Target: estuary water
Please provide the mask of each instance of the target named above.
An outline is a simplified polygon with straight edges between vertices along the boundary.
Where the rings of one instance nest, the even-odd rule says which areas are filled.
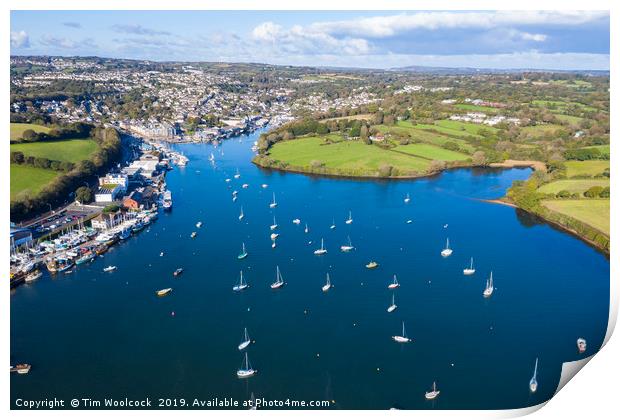
[[[166,177],[175,205],[146,230],[113,247],[106,255],[68,275],[44,276],[35,283],[17,288],[11,295],[11,363],[26,362],[34,366],[28,375],[11,375],[11,405],[18,399],[70,398],[166,398],[210,400],[214,398],[249,399],[251,394],[267,400],[328,400],[332,409],[490,409],[527,407],[550,399],[558,384],[562,363],[589,356],[600,348],[606,331],[609,302],[609,262],[606,257],[577,239],[509,207],[475,200],[501,197],[514,180],[528,178],[530,169],[490,170],[453,170],[431,178],[402,181],[383,181],[324,178],[263,170],[252,165],[250,148],[258,133],[225,141],[218,149],[204,144],[177,146],[191,160],[186,168],[176,168]],[[238,348],[245,326],[254,342],[246,349],[257,375],[244,381],[235,377],[244,357]],[[393,292],[387,288],[395,273],[401,285],[395,292],[396,311],[387,313]],[[278,291],[270,289],[278,264],[287,285]],[[532,395],[527,387],[538,357],[538,391]],[[390,338],[400,334],[403,320],[412,343],[398,344]],[[232,291],[242,270],[250,288],[239,294]],[[488,300],[482,294],[491,270],[496,287]],[[271,248],[270,229],[275,214],[278,226],[277,248]],[[441,395],[432,402],[423,397],[435,380]],[[578,336],[588,339],[588,350],[580,356],[575,345]],[[472,256],[477,273],[466,277],[462,272]],[[453,254],[446,259],[439,256],[449,236]],[[355,250],[346,254],[339,250],[350,237]],[[160,299],[154,291],[170,286],[174,292]],[[322,293],[326,273],[330,273],[333,289]],[[313,255],[323,237],[328,254]],[[237,260],[243,241],[250,256]],[[376,270],[364,268],[371,259],[380,263]],[[107,265],[118,265],[117,272],[103,273]],[[171,274],[180,266],[186,271],[177,278]],[[239,190],[237,202],[232,201],[232,190]],[[269,207],[274,191],[278,206]],[[344,224],[351,210],[353,223]],[[213,151],[216,163],[207,160]],[[245,217],[238,219],[242,205]]]

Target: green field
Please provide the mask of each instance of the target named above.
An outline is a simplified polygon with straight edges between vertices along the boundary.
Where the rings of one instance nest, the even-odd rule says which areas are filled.
[[[426,159],[410,156],[371,145],[367,145],[359,141],[341,141],[327,145],[322,138],[314,137],[306,137],[277,143],[270,148],[269,157],[296,167],[309,167],[312,161],[320,161],[327,169],[344,169],[364,172],[377,171],[382,164],[387,164],[404,171],[414,171],[423,172],[428,169],[430,161]]]
[[[598,175],[602,174],[604,170],[610,168],[610,161],[604,160],[589,160],[587,161],[568,161],[564,162],[566,169],[566,176],[570,177],[586,175]]]
[[[24,131],[30,129],[38,133],[40,132],[47,133],[50,131],[50,128],[40,125],[35,124],[19,123],[10,123],[10,140],[18,140],[22,136]]]
[[[587,200],[545,200],[541,203],[546,207],[553,211],[570,216],[595,228],[609,235],[610,233],[610,199],[589,199]]]
[[[552,134],[558,130],[565,129],[561,125],[551,124],[539,124],[541,125],[529,126],[521,127],[521,131],[529,134],[533,136],[540,136],[546,134]]]
[[[610,153],[610,145],[608,144],[606,145],[602,145],[588,146],[581,148],[584,149],[597,149],[603,153],[607,154],[608,156]]]
[[[453,161],[461,161],[469,159],[468,155],[462,153],[441,148],[433,145],[420,143],[415,144],[401,145],[397,146],[394,150],[401,152],[410,154],[432,160]]]
[[[413,140],[416,140],[421,142],[433,144],[439,146],[443,146],[445,143],[450,142],[458,144],[461,149],[474,153],[474,147],[470,145],[467,141],[457,138],[451,137],[426,130],[415,128],[410,121],[406,120],[396,122],[396,126],[378,125],[372,126],[384,134],[388,133],[399,134],[409,134]]]
[[[9,151],[21,151],[25,156],[43,157],[51,160],[66,161],[75,163],[89,158],[98,148],[97,143],[91,139],[73,139],[69,140],[42,142],[12,144]]]
[[[569,115],[561,114],[554,113],[554,115],[558,120],[569,123],[569,124],[577,126],[584,118]]]
[[[581,193],[594,186],[606,187],[610,185],[610,179],[564,179],[551,182],[552,183],[545,184],[538,188],[538,192],[548,194],[552,193],[555,194],[563,190],[567,190],[571,193]]]
[[[28,190],[34,195],[40,191],[43,186],[55,178],[59,173],[52,170],[32,167],[24,165],[10,164],[10,195],[12,201],[21,191]]]
[[[565,112],[569,106],[573,106],[581,111],[596,111],[596,108],[589,106],[577,102],[555,101],[535,100],[530,103],[535,106],[539,107],[543,107],[553,111]]]
[[[496,108],[470,104],[455,104],[454,107],[462,110],[479,112],[490,113],[495,113],[499,110]]]

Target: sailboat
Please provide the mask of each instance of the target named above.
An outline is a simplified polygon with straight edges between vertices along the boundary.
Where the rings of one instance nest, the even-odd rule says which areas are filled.
[[[307,233],[309,233],[309,231],[307,223],[306,222],[304,232]]]
[[[535,367],[533,375],[529,383],[529,386],[530,392],[535,393],[537,390],[538,383],[537,382],[537,372],[538,358],[536,358]]]
[[[202,222],[200,221],[198,222],[197,222],[195,226],[197,227],[195,228],[201,228],[202,224]]]
[[[333,218],[331,226],[330,225],[330,229],[332,229],[332,230],[336,228],[335,222],[335,218],[334,220]]]
[[[428,400],[432,400],[439,396],[440,392],[436,387],[436,382],[433,382],[433,386],[432,390],[425,393],[425,398]]]
[[[583,338],[578,338],[577,343],[577,345],[579,353],[583,353],[586,351],[587,347],[587,343],[585,339]]]
[[[233,291],[242,291],[249,287],[249,285],[248,284],[244,282],[243,272],[241,270],[240,273],[240,277],[239,284],[234,286],[233,289]]]
[[[393,277],[393,282],[388,285],[388,289],[395,289],[399,287],[400,287],[400,285],[397,279],[397,277],[395,274]]]
[[[470,261],[470,267],[468,268],[463,269],[463,274],[467,276],[468,275],[473,275],[475,272],[476,271],[474,267],[473,266],[473,256]]]
[[[441,256],[444,257],[449,257],[452,253],[453,252],[450,248],[449,241],[449,237],[448,239],[447,237],[446,248],[441,251]]]
[[[271,244],[272,250],[274,247],[275,249],[277,245],[276,244],[276,240],[274,240],[276,239],[272,240],[272,246]]]
[[[487,278],[486,286],[485,291],[484,289],[483,295],[485,298],[489,298],[492,294],[494,290],[493,281],[493,274],[491,270],[490,278],[488,280]]]
[[[349,216],[347,220],[345,220],[346,225],[347,224],[351,224],[353,222],[352,215],[351,211],[349,211]]]
[[[214,162],[215,160],[214,154],[211,152],[209,159],[209,161]]]
[[[269,205],[270,208],[274,208],[277,207],[277,203],[275,199],[275,191],[273,194],[273,199],[271,203]]]
[[[282,276],[279,269],[279,266],[277,266],[276,269],[276,281],[270,285],[271,289],[276,289],[281,288],[285,284],[283,280]]]
[[[395,297],[393,293],[392,297],[392,301],[391,305],[387,308],[387,312],[391,313],[392,312],[397,308],[397,305],[395,303]]]
[[[412,341],[411,339],[407,337],[405,330],[404,322],[403,320],[402,327],[402,335],[400,335],[392,336],[392,338],[395,342],[402,343],[407,343]]]
[[[240,214],[238,218],[240,220],[242,220],[244,218],[243,207],[241,207]]]
[[[325,292],[326,292],[332,287],[330,279],[329,273],[327,273],[326,278],[326,284],[322,287],[322,291]]]
[[[410,202],[410,198],[409,193],[407,193],[405,198],[404,201],[405,203],[409,203]]]
[[[273,224],[270,226],[270,230],[275,230],[278,226],[278,224],[277,224],[275,216],[274,216],[273,220]]]
[[[239,179],[241,175],[240,174],[238,168],[237,171],[235,175],[234,176],[235,179]]]
[[[351,241],[350,236],[348,236],[348,245],[342,245],[340,248],[342,252],[348,252],[354,249],[354,248]]]
[[[273,242],[274,241],[278,238],[279,234],[274,232],[275,233],[271,233],[270,238]]]
[[[324,247],[324,242],[322,237],[321,244],[321,248],[314,251],[314,254],[317,255],[322,255],[327,253],[327,251]]]
[[[244,328],[244,337],[242,342],[238,345],[238,349],[241,351],[248,347],[251,343],[247,330],[247,328]]]
[[[245,354],[244,361],[241,368],[237,370],[237,377],[242,379],[244,378],[248,378],[256,374],[258,372],[252,368],[250,362],[249,363],[248,353],[246,352]]]
[[[257,410],[257,400],[252,391],[250,398],[250,399],[249,406],[250,404],[249,410]]]
[[[246,250],[245,245],[246,244],[242,243],[242,251],[238,256],[237,258],[240,260],[245,258],[249,255],[248,254]]]

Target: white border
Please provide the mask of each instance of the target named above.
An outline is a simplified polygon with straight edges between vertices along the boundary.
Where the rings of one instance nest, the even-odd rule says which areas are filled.
[[[128,10],[182,10],[186,9],[239,10],[462,10],[611,10],[611,54],[610,67],[613,81],[617,76],[617,67],[614,63],[618,56],[617,29],[620,23],[615,13],[618,9],[617,2],[598,0],[579,1],[571,0],[520,0],[518,4],[488,0],[465,0],[457,2],[453,0],[384,0],[380,2],[367,0],[299,0],[293,3],[279,0],[222,0],[218,1],[178,0],[171,2],[147,2],[136,0],[92,0],[80,2],[68,0],[57,0],[52,3],[39,0],[10,0],[3,3],[1,47],[6,60],[10,54],[9,42],[10,32],[10,9],[23,10],[103,10],[107,9]],[[620,346],[618,339],[610,340],[617,319],[618,307],[617,267],[618,253],[612,246],[610,291],[611,299],[609,322],[604,349],[595,356],[579,374],[579,379],[571,381],[547,404],[520,410],[487,411],[324,411],[319,414],[329,419],[343,416],[350,417],[373,418],[385,416],[420,416],[436,418],[466,418],[470,419],[513,417],[534,412],[537,419],[581,419],[585,417],[604,419],[617,416],[619,407],[616,378],[620,370]],[[82,418],[86,413],[79,411],[47,411],[43,412],[23,411],[11,411],[10,416],[17,418],[29,418],[41,416],[52,418]],[[231,418],[241,416],[240,412],[225,412],[182,411],[173,414],[196,418],[208,416]],[[612,91],[611,100],[611,114],[612,150],[617,140],[618,94]],[[5,291],[1,327],[2,337],[9,338],[10,295]],[[133,417],[147,415],[151,418],[168,418],[171,413],[160,411],[139,412],[135,411],[117,411],[112,416]],[[10,408],[9,375],[5,373],[0,380],[0,396],[4,409]],[[2,165],[1,188],[2,195],[8,204],[10,171],[8,165]],[[613,192],[611,200],[612,215],[618,207],[615,186],[615,172],[618,160],[615,150],[611,155],[611,167],[615,168],[611,181]],[[284,411],[259,411],[253,412],[255,417],[285,418],[291,414]],[[9,66],[5,64],[2,68],[4,82],[1,87],[7,105],[9,94]],[[4,204],[0,209],[5,225],[5,239],[8,232],[9,208]],[[3,360],[8,362],[10,350],[9,339],[4,339],[2,348]],[[88,412],[88,417],[105,418],[111,414],[104,411]],[[305,419],[318,414],[311,411],[295,412],[296,417]],[[616,238],[618,234],[618,225],[612,216],[611,225],[611,237]],[[8,147],[3,147],[0,153],[0,161],[8,163]],[[7,111],[2,124],[4,134],[9,132],[9,120]],[[1,254],[8,255],[9,241],[3,240]],[[8,279],[8,264],[2,266],[2,278]],[[543,405],[548,405],[543,410],[537,411]]]

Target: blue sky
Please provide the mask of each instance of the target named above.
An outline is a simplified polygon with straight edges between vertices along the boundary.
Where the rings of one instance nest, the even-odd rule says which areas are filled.
[[[416,65],[427,66],[609,70],[610,24],[608,12],[582,11],[471,11],[404,12],[394,11],[363,12],[205,11],[11,11],[11,53],[17,55],[93,55],[107,57],[158,60],[257,62],[278,64],[386,68]]]

